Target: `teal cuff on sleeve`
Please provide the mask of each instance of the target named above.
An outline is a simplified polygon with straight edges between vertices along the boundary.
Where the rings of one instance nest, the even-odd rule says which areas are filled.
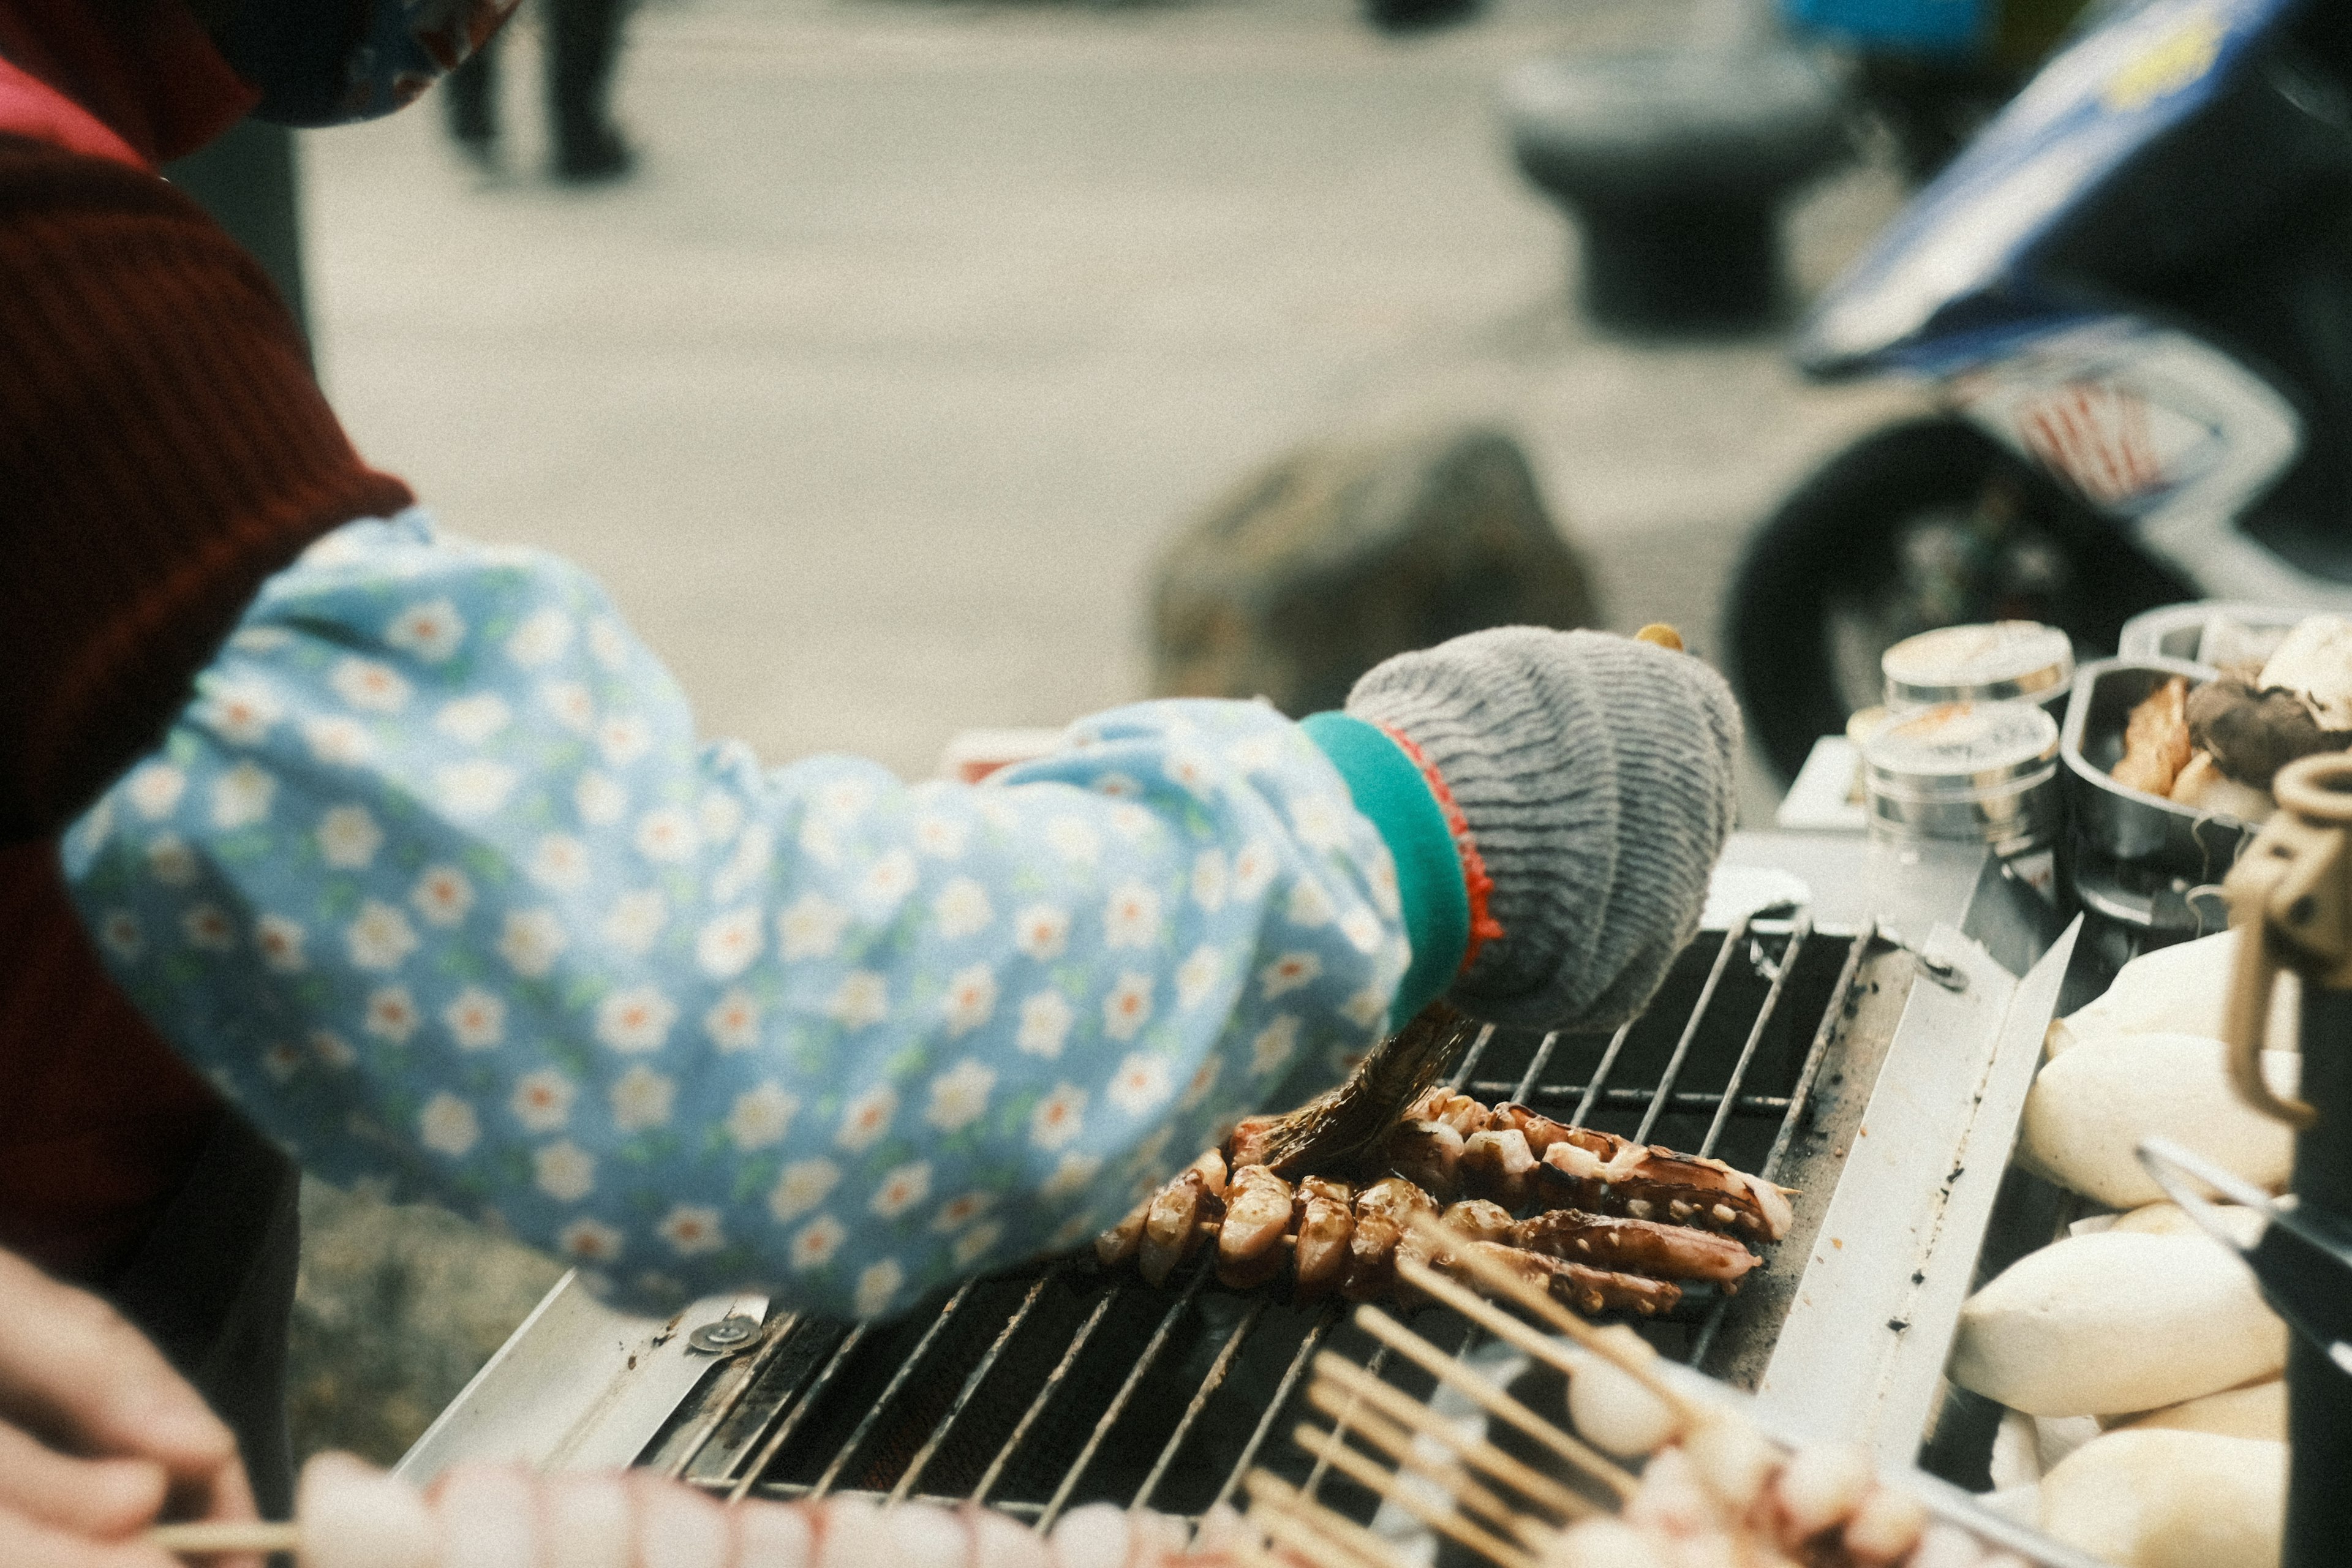
[[[1301,729],[1327,755],[1344,780],[1356,809],[1374,825],[1392,854],[1412,960],[1391,1005],[1390,1026],[1396,1029],[1446,989],[1462,965],[1470,932],[1470,906],[1458,853],[1442,809],[1412,759],[1378,727],[1339,711],[1324,711],[1301,721]]]

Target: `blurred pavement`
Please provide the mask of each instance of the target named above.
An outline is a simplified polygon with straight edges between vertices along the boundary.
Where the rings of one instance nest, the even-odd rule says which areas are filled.
[[[1555,516],[1594,560],[1612,625],[1669,619],[1709,651],[1720,584],[1746,527],[1820,458],[1906,403],[1900,390],[1805,388],[1770,340],[1637,344],[1595,338],[1572,313],[1566,226],[1509,167],[1491,100],[1500,71],[1534,52],[1659,42],[1685,12],[1664,0],[1506,0],[1476,24],[1404,43],[1372,36],[1344,0],[1209,0],[1179,7],[1003,7],[900,0],[668,0],[636,16],[617,100],[644,159],[635,182],[576,194],[544,184],[530,37],[506,62],[514,175],[486,181],[447,148],[435,103],[374,126],[304,137],[311,314],[328,387],[367,458],[404,476],[454,529],[556,549],[596,571],[696,700],[708,732],[740,734],[774,763],[823,749],[859,752],[919,777],[960,727],[1057,723],[1143,690],[1143,584],[1164,532],[1251,468],[1299,437],[1435,416],[1493,416],[1528,441]],[[295,1383],[302,1437],[394,1457],[547,1284],[551,1267],[457,1226],[312,1191]],[[1799,282],[1817,289],[1892,211],[1900,195],[1886,174],[1856,169],[1816,190],[1793,226]],[[1772,792],[1750,777],[1747,816],[1768,820]]]
[[[1641,345],[1595,340],[1570,310],[1566,225],[1509,167],[1491,97],[1500,71],[1530,53],[1660,41],[1685,10],[1640,0],[1507,0],[1474,25],[1402,43],[1372,35],[1343,0],[1223,0],[1176,7],[1001,7],[894,0],[673,0],[636,15],[617,103],[644,155],[634,183],[577,193],[541,183],[534,59],[519,48],[506,73],[516,175],[485,182],[446,147],[437,107],[304,140],[313,311],[328,386],[369,459],[404,475],[453,528],[558,549],[598,572],[697,700],[709,732],[741,735],[771,761],[847,749],[920,776],[958,727],[1056,723],[1142,690],[1142,584],[1166,529],[1295,438],[1436,414],[1494,414],[1530,443],[1557,519],[1595,555],[1614,624],[1668,619],[1711,645],[1717,587],[1744,527],[1810,466],[1902,399],[1887,388],[1807,389],[1783,365],[1775,341]],[[1900,195],[1885,173],[1855,170],[1816,190],[1795,224],[1798,277],[1816,287],[1888,216]]]

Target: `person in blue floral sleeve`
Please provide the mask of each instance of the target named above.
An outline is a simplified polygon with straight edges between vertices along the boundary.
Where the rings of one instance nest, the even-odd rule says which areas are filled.
[[[113,784],[64,840],[69,888],[113,975],[145,1014],[265,1131],[323,1178],[449,1204],[575,1262],[644,1305],[753,1283],[798,1310],[874,1317],[961,1276],[1081,1242],[1244,1112],[1297,1102],[1441,989],[1485,1016],[1604,1024],[1638,1007],[1687,931],[1727,821],[1730,706],[1696,660],[1618,638],[1526,630],[1483,634],[1376,669],[1343,714],[1295,724],[1260,704],[1196,700],[1142,703],[1073,725],[1066,749],[980,785],[905,784],[870,763],[824,757],[770,772],[739,746],[699,739],[679,690],[587,576],[551,557],[446,540],[417,512],[345,525],[263,586],[159,747]],[[1488,871],[1500,932],[1465,974],[1470,894],[1433,773]],[[1637,858],[1654,840],[1670,878],[1638,893]]]

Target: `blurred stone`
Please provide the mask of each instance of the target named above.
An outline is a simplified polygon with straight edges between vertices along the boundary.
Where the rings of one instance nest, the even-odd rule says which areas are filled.
[[[1244,482],[1182,531],[1160,560],[1152,592],[1153,689],[1158,696],[1265,697],[1293,717],[1340,706],[1356,678],[1385,658],[1488,626],[1527,624],[1574,629],[1600,619],[1587,569],[1548,517],[1528,461],[1512,437],[1486,426],[1452,426],[1391,438],[1310,444],[1289,452]]]
[[[388,1205],[306,1179],[302,1193],[302,1259],[289,1342],[289,1406],[296,1460],[325,1448],[346,1449],[383,1466],[398,1459],[562,1276],[561,1265],[436,1208]]]

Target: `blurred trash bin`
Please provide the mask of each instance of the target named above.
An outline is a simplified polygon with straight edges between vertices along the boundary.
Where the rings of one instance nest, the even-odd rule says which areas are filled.
[[[1151,595],[1154,695],[1265,698],[1293,717],[1340,706],[1357,677],[1385,658],[1486,626],[1523,624],[1568,628],[1596,624],[1598,614],[1587,569],[1548,515],[1528,459],[1512,437],[1485,425],[1455,424],[1391,437],[1306,444],[1278,458],[1220,499],[1176,535],[1158,564]]]

